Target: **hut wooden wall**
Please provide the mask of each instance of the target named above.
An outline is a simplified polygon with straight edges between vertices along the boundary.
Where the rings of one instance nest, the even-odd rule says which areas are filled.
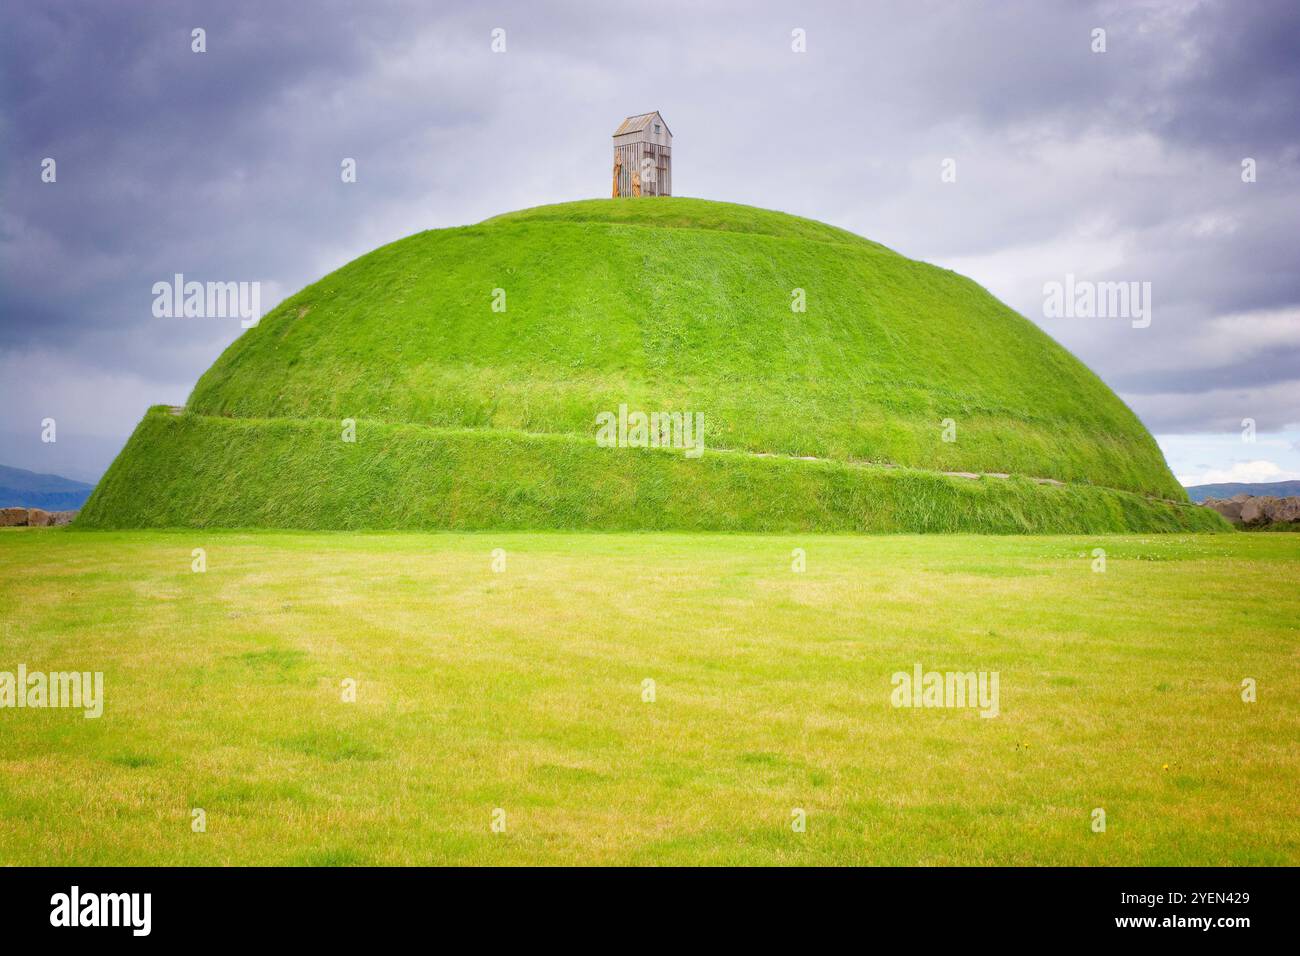
[[[642,196],[656,195],[671,196],[671,145],[647,141],[647,133],[635,132],[613,138],[615,155],[621,155],[623,161],[619,184],[619,196],[632,196],[632,172],[641,168],[642,159],[649,157],[653,160],[656,171],[656,181],[652,183],[642,182]],[[611,155],[611,172],[615,158]],[[653,134],[649,134],[649,139],[654,139]]]

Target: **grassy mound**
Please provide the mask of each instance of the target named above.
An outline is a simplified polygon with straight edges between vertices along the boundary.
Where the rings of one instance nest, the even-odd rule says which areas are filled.
[[[1223,530],[1222,518],[1207,508],[1153,499],[1130,492],[1076,485],[1045,486],[1021,477],[967,479],[923,471],[708,451],[697,461],[671,451],[606,449],[584,437],[358,422],[355,442],[341,442],[338,423],[326,420],[236,420],[187,414],[176,417],[160,406],[151,410],[81,513],[77,524],[90,527],[265,527],[307,529],[538,529],[742,531],[1068,533],[1146,531]]]
[[[843,230],[781,213],[692,199],[583,201],[510,213],[475,226],[422,232],[369,253],[289,298],[234,343],[198,382],[181,422],[148,417],[83,513],[83,524],[320,527],[530,527],[881,530],[1133,530],[1205,526],[1202,518],[1143,497],[1187,501],[1153,440],[1130,410],[1090,371],[1038,329],[965,277],[912,260]],[[703,413],[708,453],[700,460],[595,445],[596,416],[625,404],[632,410]],[[963,481],[938,472],[1008,473],[1022,478]],[[342,419],[359,421],[356,446],[339,441]],[[956,441],[941,440],[945,419],[955,422]],[[806,311],[791,310],[796,289],[806,297]],[[1031,478],[1056,479],[1068,488],[1032,483]]]

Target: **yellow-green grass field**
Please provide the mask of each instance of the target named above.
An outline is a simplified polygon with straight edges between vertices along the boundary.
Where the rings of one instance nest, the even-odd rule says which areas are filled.
[[[0,864],[866,864],[1300,864],[1300,760],[1300,536],[1239,534],[1102,537],[820,536],[519,533],[431,534],[13,531],[0,531],[0,670],[103,671],[105,710],[98,721],[69,710],[0,708]],[[890,676],[920,663],[927,670],[998,671],[1001,714],[987,720],[972,709],[895,709]],[[206,549],[206,573],[192,572],[192,549]],[[1257,702],[1242,701],[1243,679],[1257,681]],[[1092,832],[1093,808],[1105,809],[1106,832]],[[791,571],[794,548],[806,551],[806,572]],[[193,810],[205,810],[206,832],[192,832]],[[357,701],[343,701],[344,680],[357,681]],[[1094,572],[1093,548],[1106,551],[1105,573]],[[806,811],[806,832],[791,828],[795,808]],[[505,833],[491,830],[494,809],[504,810]],[[505,549],[505,570],[492,570],[495,548]]]

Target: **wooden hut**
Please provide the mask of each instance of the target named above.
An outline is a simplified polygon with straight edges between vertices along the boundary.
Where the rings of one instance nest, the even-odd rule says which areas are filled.
[[[672,135],[661,115],[656,111],[627,117],[613,134],[614,156],[613,196],[671,196],[671,149]]]

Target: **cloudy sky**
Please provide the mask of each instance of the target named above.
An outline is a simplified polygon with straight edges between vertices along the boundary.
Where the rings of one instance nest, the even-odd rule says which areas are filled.
[[[974,278],[1078,354],[1143,417],[1182,481],[1300,479],[1300,3],[1279,2],[861,2],[449,3],[222,2],[52,3],[10,9],[0,47],[0,464],[97,479],[151,403],[183,404],[196,378],[240,331],[239,319],[154,319],[152,285],[181,271],[188,279],[261,282],[264,308],[360,254],[420,229],[471,223],[510,209],[608,194],[611,132],[625,115],[658,108],[674,132],[674,192],[773,208],[830,222]],[[1151,321],[1044,317],[1044,284],[1065,279],[1151,283]],[[340,162],[356,159],[357,183],[341,183]],[[42,419],[57,420],[57,442],[41,442]],[[192,52],[193,29],[206,30],[206,53]],[[505,53],[491,50],[495,28],[505,30]],[[791,49],[795,29],[806,32],[806,53]],[[44,159],[55,159],[55,182],[42,181]],[[1255,442],[1242,441],[1245,418],[1255,420]],[[1255,182],[1242,181],[1245,159],[1254,160]]]

